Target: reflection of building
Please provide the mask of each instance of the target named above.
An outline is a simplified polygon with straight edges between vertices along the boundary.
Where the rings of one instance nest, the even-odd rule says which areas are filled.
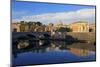
[[[96,27],[95,24],[90,24],[89,27],[89,32],[95,32],[96,31]]]
[[[54,45],[56,44],[51,43],[51,46],[47,48],[46,49],[47,52],[52,51],[60,51],[60,50],[59,46]]]
[[[69,28],[72,29],[72,32],[89,32],[89,27],[87,22],[79,21],[80,22],[76,22],[69,25]]]
[[[70,48],[70,51],[74,54],[78,56],[87,56],[89,51],[85,49],[74,48]]]
[[[20,23],[12,23],[12,31],[19,32],[20,32],[20,27],[19,29]]]

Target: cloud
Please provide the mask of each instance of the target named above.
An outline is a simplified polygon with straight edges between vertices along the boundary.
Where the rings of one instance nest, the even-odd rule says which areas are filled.
[[[27,13],[29,12],[27,11],[12,11],[12,16],[15,20],[16,18],[20,20],[19,17],[20,19],[22,15],[23,16]]]
[[[60,22],[58,21],[61,21],[65,24],[67,24],[78,21],[86,21],[92,23],[90,22],[95,22],[95,9],[91,9],[87,8],[89,9],[81,9],[76,11],[64,12],[63,12],[49,13],[37,15],[25,16],[24,16],[19,20],[32,21],[38,21],[42,22],[46,24],[50,23],[54,23],[55,24]]]

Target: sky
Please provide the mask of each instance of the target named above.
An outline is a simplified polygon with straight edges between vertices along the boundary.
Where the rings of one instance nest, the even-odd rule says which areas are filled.
[[[68,24],[79,21],[86,21],[90,23],[94,23],[95,21],[95,6],[78,5],[70,4],[61,4],[49,3],[33,2],[28,2],[20,1],[22,2],[18,1],[12,0],[12,20],[17,22],[20,21],[39,21],[45,24],[52,23],[56,24],[61,22],[65,24]]]

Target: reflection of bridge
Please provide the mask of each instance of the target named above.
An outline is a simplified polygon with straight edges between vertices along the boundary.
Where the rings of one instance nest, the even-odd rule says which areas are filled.
[[[38,53],[44,53],[50,51],[55,51],[68,50],[74,54],[80,56],[84,56],[88,55],[88,54],[90,51],[95,52],[95,47],[92,45],[93,46],[89,45],[83,45],[87,43],[85,43],[81,44],[83,43],[78,43],[70,44],[70,45],[65,43],[53,42],[47,42],[49,41],[45,42],[47,41],[43,42],[44,43],[44,47],[43,45],[41,46],[37,45],[39,44],[39,43],[32,44],[36,46],[30,46],[27,48],[23,49],[19,49],[15,48],[17,49],[13,48],[13,54],[16,58],[17,54],[29,52]],[[36,45],[34,44],[38,44]]]

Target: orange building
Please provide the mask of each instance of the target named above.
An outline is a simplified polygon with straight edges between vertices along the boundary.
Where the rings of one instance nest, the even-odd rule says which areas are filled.
[[[89,26],[88,22],[78,21],[79,22],[75,22],[69,25],[69,27],[72,31],[73,32],[89,32]]]

